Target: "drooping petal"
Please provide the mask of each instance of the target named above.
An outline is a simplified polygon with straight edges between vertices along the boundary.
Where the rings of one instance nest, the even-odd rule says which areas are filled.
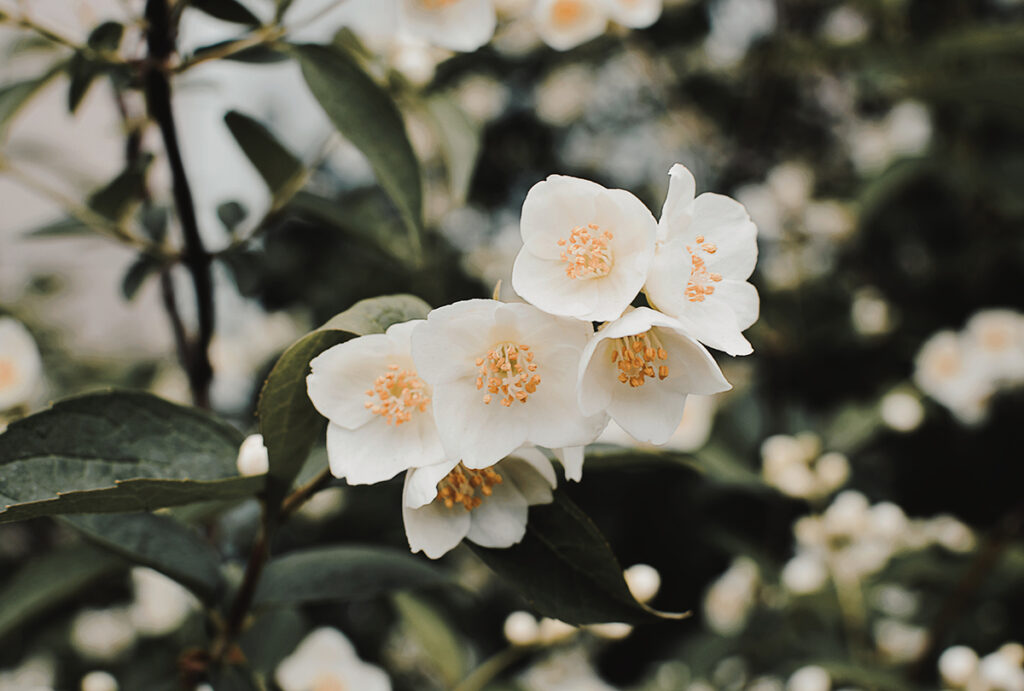
[[[728,390],[732,387],[724,376],[711,354],[695,340],[682,332],[655,326],[657,335],[665,346],[668,354],[668,377],[661,383],[666,384],[669,389],[686,394],[710,395]]]
[[[355,430],[350,430],[330,422],[327,432],[327,448],[329,464],[332,474],[340,478],[345,478],[349,484],[372,484],[388,480],[404,470],[419,465],[428,465],[439,463],[445,457],[439,445],[432,445],[428,450],[435,455],[427,456],[416,424],[389,425],[380,417]]]
[[[669,228],[674,228],[678,232],[685,231],[689,224],[690,215],[689,208],[694,201],[696,187],[695,180],[692,174],[684,165],[678,163],[673,165],[669,172],[670,179],[669,186],[659,222],[659,240],[663,241],[668,239]]]
[[[621,386],[608,408],[609,415],[628,433],[639,441],[655,444],[663,444],[670,438],[682,419],[686,396],[665,387],[660,387],[653,384],[635,388]]]
[[[584,460],[584,446],[573,446],[553,450],[555,454],[562,464],[567,481],[568,480],[579,482],[582,478],[582,472]]]
[[[495,32],[496,16],[492,0],[399,0],[399,19],[401,27],[412,36],[423,39],[435,45],[459,52],[472,52],[488,42]]]
[[[552,500],[551,490],[557,485],[557,479],[551,461],[535,447],[529,446],[524,446],[514,452],[500,463],[500,473],[510,476],[530,505],[548,503]]]
[[[725,279],[716,286],[716,292],[721,300],[729,305],[735,315],[738,328],[743,331],[756,322],[759,316],[760,301],[756,287],[745,281],[736,281]]]
[[[727,304],[708,302],[693,305],[677,318],[683,325],[686,332],[709,347],[717,349],[732,355],[747,355],[753,352],[752,346],[742,334],[735,313]]]
[[[403,520],[407,538],[412,553],[422,551],[433,560],[439,558],[459,544],[470,530],[470,513],[461,506],[448,508],[441,502],[433,502],[419,508],[410,508],[407,501],[403,501]]]
[[[477,469],[485,468],[493,465],[527,441],[528,430],[525,406],[517,403],[509,407],[502,406],[496,396],[489,405],[483,402],[483,392],[477,390],[472,377],[456,382],[451,382],[434,390],[434,411],[443,444],[449,458],[460,458],[467,467]]]
[[[503,482],[493,486],[491,495],[484,497],[480,505],[470,512],[470,527],[466,537],[477,544],[485,547],[500,548],[508,547],[519,542],[525,534],[528,512],[528,503],[513,482]]]
[[[433,501],[437,496],[438,491],[437,486],[458,464],[458,460],[454,460],[412,469],[407,474],[403,495],[404,504],[411,508],[418,508]]]

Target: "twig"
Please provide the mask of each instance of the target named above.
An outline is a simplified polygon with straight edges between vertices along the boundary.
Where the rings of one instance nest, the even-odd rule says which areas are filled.
[[[254,30],[251,34],[232,41],[226,42],[186,58],[173,69],[177,73],[182,73],[200,64],[214,60],[222,59],[257,46],[273,43],[285,35],[286,31],[282,27],[268,26]]]
[[[526,654],[534,649],[532,646],[511,646],[489,658],[476,668],[452,690],[455,691],[481,691],[502,672]]]
[[[192,277],[197,305],[198,325],[196,339],[190,344],[187,371],[194,403],[199,407],[209,408],[209,389],[213,374],[208,353],[214,330],[215,317],[211,265],[211,258],[204,246],[200,235],[191,191],[180,151],[171,103],[171,90],[165,66],[174,49],[175,38],[167,0],[147,0],[145,15],[148,23],[147,36],[149,56],[152,62],[145,75],[146,101],[151,118],[158,124],[167,154],[172,175],[174,200],[184,238],[182,261]]]
[[[305,484],[299,487],[287,497],[282,503],[280,511],[280,520],[285,520],[296,511],[317,492],[327,486],[333,478],[329,468],[325,468],[316,476]]]

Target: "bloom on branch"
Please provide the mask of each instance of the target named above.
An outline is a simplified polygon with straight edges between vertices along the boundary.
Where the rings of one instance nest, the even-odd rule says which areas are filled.
[[[390,691],[391,683],[386,673],[378,667],[360,659],[350,641],[340,632],[332,628],[324,627],[315,630],[305,637],[293,653],[282,661],[276,669],[275,680],[283,691],[327,691],[350,689],[362,691]]]
[[[680,321],[686,332],[706,345],[734,355],[746,355],[753,350],[741,333],[758,319],[759,298],[755,287],[747,282],[757,260],[756,229],[742,204],[726,196],[708,193],[695,197],[695,180],[683,165],[675,164],[670,171],[670,186],[659,223],[657,249],[644,290],[651,305]]]
[[[581,446],[595,440],[608,420],[602,411],[587,418],[577,409],[575,388],[580,356],[592,327],[585,322],[552,316],[527,304],[506,304],[492,300],[466,300],[433,310],[412,335],[412,352],[416,368],[433,393],[433,412],[448,459],[460,459],[469,469],[487,468],[527,442],[551,448]]]
[[[654,253],[658,223],[640,200],[627,191],[605,188],[590,181],[564,176],[551,176],[530,188],[522,209],[521,230],[524,246],[516,258],[512,276],[513,287],[521,297],[548,313],[592,321],[610,320],[619,317],[643,287]]]
[[[0,319],[0,411],[28,403],[39,387],[42,376],[42,363],[38,348],[31,334],[21,323],[12,318],[4,317]]]
[[[423,320],[392,325],[384,334],[372,334],[356,338],[328,349],[310,362],[312,371],[307,378],[308,395],[316,409],[330,421],[327,433],[327,450],[331,473],[353,484],[370,484],[386,480],[415,465],[428,465],[440,462],[446,458],[434,424],[431,389],[418,374],[410,354],[410,339],[413,331]]]
[[[648,308],[636,308],[604,326],[592,336],[583,352],[580,362],[578,396],[580,408],[585,415],[605,410],[617,424],[639,441],[657,444],[665,443],[680,425],[687,394],[711,395],[731,388],[708,351],[687,335],[679,322]]]
[[[523,447],[494,465],[486,468],[472,469],[459,462],[449,462],[410,470],[407,474],[403,495],[403,518],[410,549],[414,552],[423,551],[429,558],[439,558],[466,538],[484,547],[503,548],[517,543],[524,537],[529,505],[551,503],[556,477],[550,461],[534,447]]]
[[[472,52],[489,41],[495,32],[496,15],[492,0],[398,0],[399,26],[408,34],[438,46],[461,52]]]

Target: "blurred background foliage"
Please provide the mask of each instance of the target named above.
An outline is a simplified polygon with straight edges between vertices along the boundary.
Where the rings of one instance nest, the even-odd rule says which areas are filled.
[[[983,656],[1024,637],[1023,393],[1014,381],[965,400],[933,395],[922,374],[921,347],[940,330],[963,331],[971,316],[989,307],[1024,311],[1024,145],[1024,6],[1010,0],[674,0],[648,30],[617,30],[568,52],[547,49],[520,20],[503,21],[492,43],[470,55],[423,49],[386,53],[339,25],[307,27],[351,54],[398,102],[422,169],[425,223],[417,252],[401,215],[354,146],[333,134],[287,54],[262,47],[196,65],[173,82],[180,139],[196,196],[200,232],[212,254],[218,323],[211,347],[213,409],[249,432],[259,383],[286,344],[362,298],[408,291],[434,305],[500,292],[507,299],[521,203],[530,185],[556,172],[631,190],[657,213],[675,161],[695,171],[699,190],[730,194],[745,204],[759,228],[761,317],[747,334],[756,352],[744,359],[717,358],[736,389],[715,399],[705,432],[673,451],[631,450],[600,443],[589,452],[585,482],[564,489],[595,521],[623,565],[650,563],[661,575],[655,608],[694,612],[692,619],[639,625],[627,637],[610,639],[588,631],[536,640],[505,627],[507,615],[527,605],[463,547],[444,560],[462,586],[353,603],[273,610],[257,616],[241,647],[267,676],[314,625],[334,626],[351,638],[361,658],[385,667],[396,689],[451,688],[488,658],[495,664],[489,688],[828,689],[808,666],[822,667],[835,688],[890,689],[954,688],[954,679],[941,680],[936,660],[951,645],[969,646]],[[175,285],[190,321],[188,277],[173,260],[181,241],[164,156],[141,106],[128,62],[108,64],[91,58],[112,52],[131,56],[142,8],[93,1],[57,21],[63,32],[80,33],[89,50],[74,50],[14,22],[19,2],[3,7],[0,178],[0,308],[29,326],[43,356],[45,384],[11,419],[56,398],[106,386],[148,389],[173,400],[190,400],[161,302]],[[16,688],[26,660],[43,653],[58,689],[75,688],[89,670],[109,670],[123,689],[175,688],[182,652],[205,643],[202,617],[194,611],[170,630],[145,635],[111,615],[85,638],[108,641],[91,651],[75,636],[84,612],[119,612],[140,593],[123,563],[79,542],[64,526],[45,520],[0,526],[0,599],[39,572],[64,574],[22,615],[0,600],[0,688]],[[404,545],[397,482],[351,490],[340,482],[276,536],[272,552],[347,542]],[[239,573],[256,530],[258,511],[252,501],[190,517]],[[181,41],[186,62],[249,30],[213,19],[197,3],[184,11]],[[845,463],[817,489],[773,479],[770,465],[817,464],[827,451],[842,454]],[[1024,689],[1020,659],[1013,672],[963,682],[969,689]],[[811,561],[791,564],[800,553],[828,555],[823,582]],[[108,9],[126,31],[101,23]],[[873,539],[874,551],[842,551]],[[322,446],[308,466],[323,467]]]

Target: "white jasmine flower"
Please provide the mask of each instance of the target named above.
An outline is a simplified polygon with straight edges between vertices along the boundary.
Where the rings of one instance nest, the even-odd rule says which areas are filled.
[[[740,333],[756,321],[759,309],[759,298],[756,289],[746,280],[752,272],[757,259],[756,228],[742,205],[729,197],[708,193],[695,197],[695,182],[691,173],[680,163],[670,169],[670,184],[658,229],[658,246],[644,290],[652,305],[681,322],[686,332],[706,345],[734,355],[744,355],[752,352],[752,347]]]
[[[647,603],[657,594],[661,584],[661,578],[658,570],[647,564],[639,563],[624,570],[624,578],[631,593],[638,602]]]
[[[141,567],[135,567],[130,571],[134,590],[134,600],[129,609],[129,616],[134,627],[143,635],[160,636],[177,630],[191,612],[199,609],[199,603],[189,591],[175,581],[152,569]]]
[[[528,612],[522,611],[517,611],[510,614],[504,622],[503,631],[505,637],[511,644],[521,646],[530,645],[537,641],[539,633],[539,627],[538,622],[534,616]]]
[[[461,459],[468,469],[487,468],[527,442],[551,448],[582,446],[595,440],[608,420],[604,413],[586,418],[576,407],[576,383],[581,353],[592,330],[588,323],[552,316],[528,304],[504,304],[493,300],[467,300],[433,310],[412,336],[412,351],[416,367],[433,392],[433,409],[442,443],[450,459]]]
[[[608,16],[608,9],[603,0],[540,0],[535,4],[534,19],[537,31],[543,41],[556,50],[566,51],[603,34],[607,26]]]
[[[236,460],[236,466],[240,475],[259,475],[267,473],[269,469],[269,460],[268,451],[264,444],[263,436],[259,434],[248,435],[240,446],[238,456]]]
[[[756,563],[748,557],[736,557],[730,567],[710,587],[705,597],[704,604],[705,620],[710,628],[721,635],[730,636],[741,632],[746,625],[750,613],[756,602],[760,583],[760,571]]]
[[[782,210],[789,214],[795,214],[803,210],[811,198],[814,184],[814,174],[810,167],[804,163],[797,161],[787,161],[777,165],[767,174],[766,183]]]
[[[970,343],[953,331],[940,331],[927,340],[922,346],[915,359],[914,382],[927,394],[946,407],[962,422],[976,425],[984,419],[992,389],[982,363],[983,359],[977,356]]]
[[[647,28],[656,22],[662,13],[662,0],[606,0],[609,12],[613,20],[627,27],[637,29]]]
[[[1001,384],[1015,384],[1024,381],[1024,315],[1013,311],[1004,309],[988,309],[976,313],[968,322],[965,329],[966,338],[970,344],[971,350],[976,353],[989,378],[994,382]]]
[[[275,673],[275,680],[283,691],[329,691],[345,689],[357,689],[361,691],[390,691],[391,683],[384,670],[360,659],[355,649],[346,637],[336,629],[325,627],[314,630],[300,643],[294,652],[279,664]]]
[[[961,688],[966,686],[974,677],[977,671],[979,660],[977,653],[969,647],[959,645],[950,647],[943,651],[938,661],[939,672],[944,682],[954,688]]]
[[[44,654],[34,656],[25,660],[16,668],[8,670],[0,670],[0,691],[52,691],[55,683],[55,664],[53,658],[48,655]]]
[[[884,423],[891,429],[901,432],[909,432],[919,427],[924,418],[924,409],[919,399],[912,394],[902,391],[893,391],[885,395],[880,402],[879,413]]]
[[[929,521],[925,524],[925,532],[933,542],[953,552],[964,553],[972,551],[976,545],[976,538],[969,527],[952,516],[946,515],[939,515]]]
[[[81,691],[118,691],[119,687],[118,683],[115,677],[109,673],[101,670],[97,670],[88,673],[81,679]]]
[[[524,447],[491,467],[472,469],[459,462],[448,462],[414,469],[407,472],[403,494],[403,519],[410,548],[413,552],[423,551],[429,558],[438,559],[466,538],[484,547],[504,548],[519,542],[525,534],[529,505],[551,503],[556,479],[551,462],[535,448]]]
[[[413,466],[438,463],[446,458],[434,422],[431,387],[418,374],[410,352],[410,336],[423,319],[392,325],[385,334],[372,334],[356,338],[328,349],[311,361],[312,372],[307,378],[308,396],[318,411],[330,421],[327,433],[327,450],[331,473],[353,484],[370,484],[386,480]]]
[[[654,253],[657,224],[653,216],[640,200],[625,190],[607,189],[593,182],[571,177],[554,175],[532,186],[522,208],[521,231],[524,246],[516,258],[512,275],[513,287],[521,297],[548,313],[591,321],[611,320],[620,316],[640,291],[646,278]]]
[[[435,45],[461,52],[472,52],[488,42],[494,34],[496,23],[496,14],[492,0],[399,0],[399,25],[403,31],[415,37],[424,39]]]
[[[822,667],[815,665],[809,665],[799,669],[790,676],[786,684],[786,691],[829,691],[831,688],[831,680],[827,671]]]
[[[682,418],[679,425],[666,442],[659,446],[638,442],[614,421],[610,421],[605,430],[597,440],[598,443],[614,444],[627,447],[636,446],[640,448],[661,449],[688,453],[696,451],[703,447],[709,439],[713,424],[715,409],[715,398],[711,396],[692,395],[687,398]]]
[[[28,403],[39,387],[42,379],[42,363],[38,348],[31,334],[20,322],[8,317],[0,317],[0,411],[5,410]]]
[[[828,572],[826,564],[818,553],[811,551],[799,551],[796,555],[786,563],[780,575],[781,583],[788,591],[800,595],[804,595],[820,591],[828,581]]]
[[[883,618],[875,622],[873,629],[875,639],[878,649],[886,659],[897,664],[911,662],[919,659],[926,649],[928,640],[928,633],[924,628],[908,624],[897,619]]]
[[[616,321],[606,324],[590,338],[580,360],[578,394],[579,409],[586,415],[597,415],[603,410],[632,436],[641,441],[659,444],[666,442],[678,427],[683,416],[685,402],[689,393],[709,395],[731,388],[712,357],[704,347],[688,336],[678,321],[643,306],[629,311]]]
[[[71,624],[70,636],[72,648],[86,659],[101,661],[111,661],[116,659],[133,646],[136,640],[136,631],[131,618],[130,611],[125,608],[83,610],[76,615]]]

